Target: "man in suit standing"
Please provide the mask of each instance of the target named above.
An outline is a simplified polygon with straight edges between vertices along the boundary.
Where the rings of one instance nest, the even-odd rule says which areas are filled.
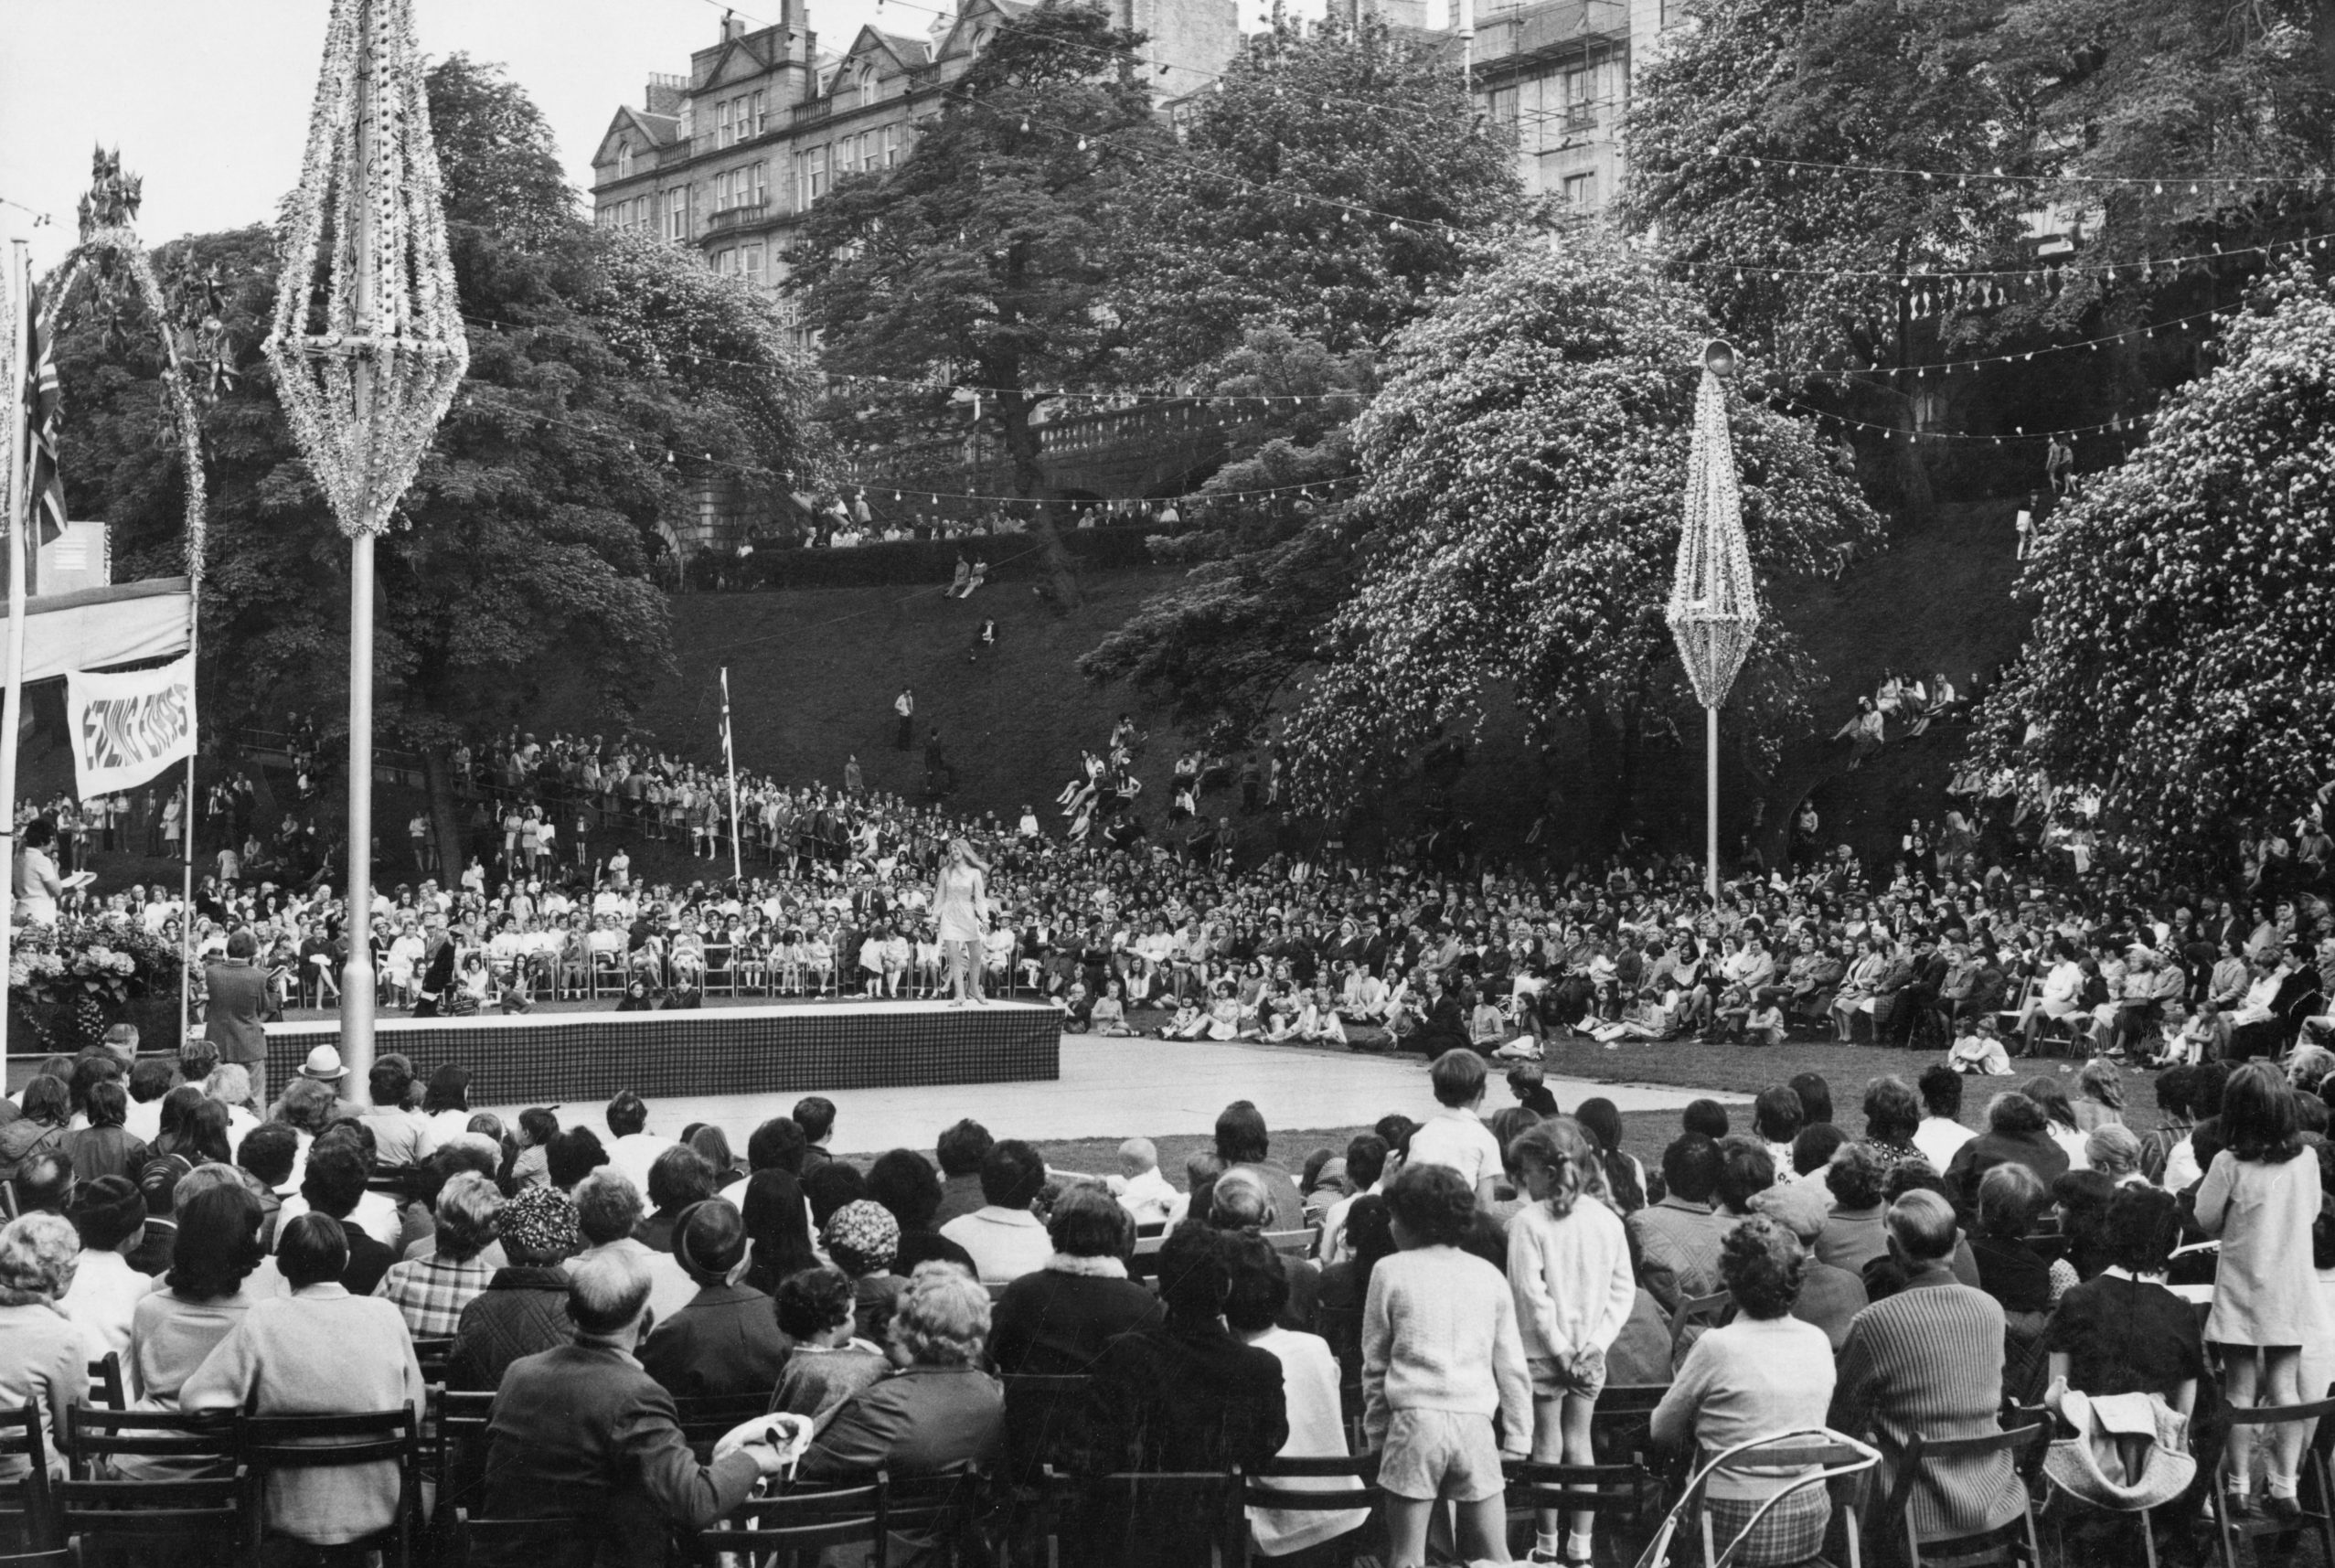
[[[678,1425],[673,1398],[634,1359],[648,1324],[649,1277],[636,1258],[610,1251],[571,1265],[568,1314],[577,1328],[575,1343],[516,1360],[506,1372],[490,1413],[484,1515],[498,1519],[587,1520],[582,1529],[548,1530],[545,1541],[508,1542],[481,1554],[490,1568],[536,1568],[539,1564],[599,1564],[602,1568],[659,1568],[670,1531],[704,1529],[744,1501],[758,1477],[781,1469],[779,1453],[764,1442],[749,1443],[708,1465],[698,1464]]]
[[[206,965],[205,1038],[217,1046],[220,1061],[244,1066],[250,1074],[252,1104],[266,1105],[266,1039],[260,1020],[267,1001],[265,974],[256,966],[257,939],[250,927],[240,927],[229,936],[226,959]]]

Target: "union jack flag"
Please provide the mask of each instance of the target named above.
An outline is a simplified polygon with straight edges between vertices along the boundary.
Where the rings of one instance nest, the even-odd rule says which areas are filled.
[[[35,538],[43,545],[60,537],[68,518],[57,450],[57,437],[61,411],[61,389],[49,337],[40,328],[40,304],[37,290],[27,288],[27,379],[22,394],[30,465],[31,510],[37,526]]]

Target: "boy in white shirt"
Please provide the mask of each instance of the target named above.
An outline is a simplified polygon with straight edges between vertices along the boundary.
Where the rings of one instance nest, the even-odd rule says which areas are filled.
[[[1484,1061],[1472,1049],[1455,1048],[1437,1058],[1431,1067],[1430,1080],[1439,1108],[1412,1134],[1406,1162],[1409,1166],[1439,1165],[1455,1170],[1481,1203],[1492,1201],[1504,1164],[1498,1141],[1481,1122],[1477,1110],[1485,1097],[1487,1074]]]

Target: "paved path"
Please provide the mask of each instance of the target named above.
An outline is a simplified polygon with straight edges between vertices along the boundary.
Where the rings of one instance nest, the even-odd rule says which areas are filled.
[[[873,1152],[901,1146],[930,1150],[940,1129],[963,1116],[976,1119],[997,1135],[1037,1140],[1208,1133],[1224,1104],[1242,1097],[1256,1103],[1271,1128],[1298,1130],[1368,1125],[1391,1111],[1422,1117],[1434,1108],[1423,1061],[1416,1058],[1351,1054],[1248,1044],[1063,1038],[1061,1079],[1054,1083],[826,1091],[838,1108],[835,1144],[840,1152]],[[703,1095],[650,1101],[650,1130],[672,1136],[691,1122],[721,1126],[741,1157],[748,1134],[763,1120],[787,1113],[797,1094]],[[1602,1093],[1624,1111],[1676,1109],[1700,1095],[1693,1090],[1605,1084],[1551,1076],[1548,1084],[1562,1106]],[[562,1124],[600,1126],[600,1106],[563,1108]],[[1711,1096],[1744,1104],[1746,1096]],[[507,1118],[516,1108],[496,1107]]]

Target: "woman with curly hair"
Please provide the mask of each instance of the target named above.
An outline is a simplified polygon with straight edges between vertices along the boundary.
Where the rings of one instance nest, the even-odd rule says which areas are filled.
[[[1697,1339],[1652,1417],[1652,1435],[1666,1446],[1694,1441],[1706,1456],[1760,1436],[1825,1425],[1836,1379],[1831,1346],[1823,1330],[1792,1317],[1809,1260],[1794,1233],[1764,1214],[1743,1221],[1723,1237],[1718,1272],[1735,1301],[1736,1317]],[[1830,1514],[1829,1498],[1822,1486],[1808,1486],[1773,1508],[1733,1562],[1745,1568],[1775,1568],[1806,1561],[1820,1550]],[[1747,1526],[1763,1503],[1791,1482],[1788,1473],[1728,1469],[1712,1476],[1705,1496],[1715,1543],[1729,1543]]]
[[[64,1314],[59,1304],[71,1286],[77,1271],[80,1242],[73,1225],[54,1214],[34,1213],[14,1220],[0,1231],[0,1407],[15,1410],[29,1405],[37,1410],[52,1469],[62,1475],[62,1461],[56,1443],[69,1408],[87,1401],[87,1349],[79,1328]],[[11,1484],[29,1472],[28,1461],[21,1456],[0,1456],[0,1482]],[[67,1090],[63,1080],[43,1079],[55,1084],[61,1103]]]

